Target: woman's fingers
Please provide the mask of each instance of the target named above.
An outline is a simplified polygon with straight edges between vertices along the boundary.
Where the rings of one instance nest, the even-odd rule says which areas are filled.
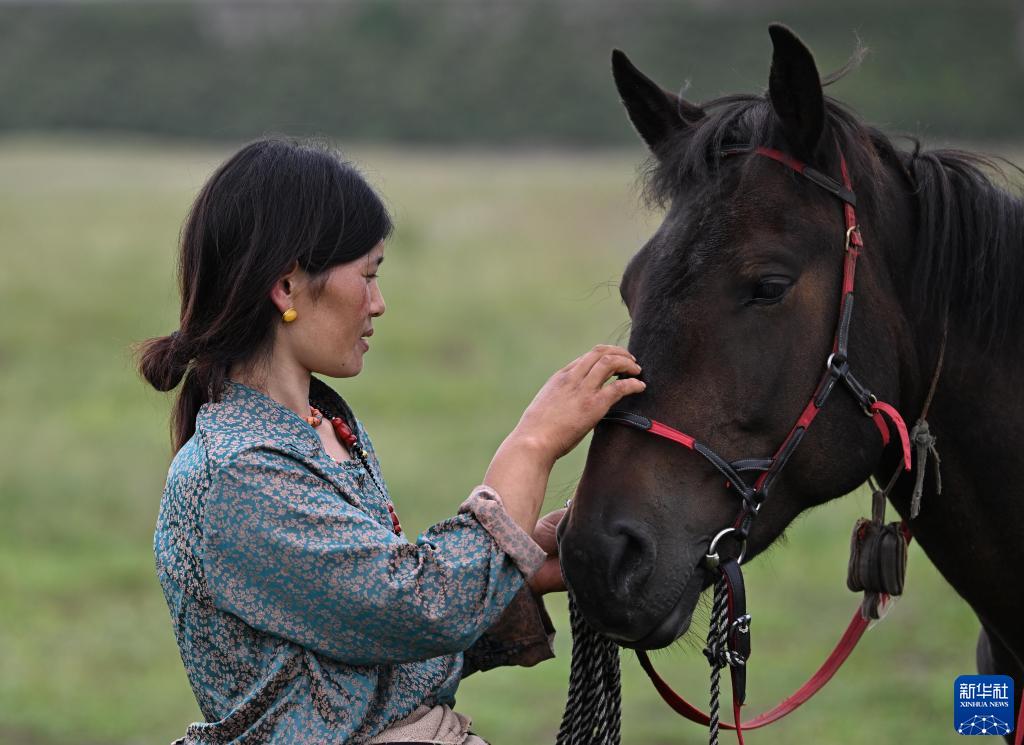
[[[620,354],[609,354],[601,355],[584,378],[584,385],[594,389],[600,388],[614,375],[620,374],[636,376],[640,374],[641,368],[632,356],[626,357]]]
[[[646,387],[646,383],[636,378],[625,378],[614,381],[603,387],[601,394],[605,399],[608,408],[610,408],[621,399],[629,396],[638,394],[644,391]]]
[[[561,572],[559,561],[557,557],[549,557],[540,568],[527,582],[535,595],[543,595],[552,592],[565,591],[566,587]]]
[[[597,345],[592,349],[573,360],[563,367],[559,372],[565,372],[573,370],[578,366],[585,363],[585,361],[592,358],[596,361],[596,357],[614,350],[627,351],[622,348],[611,345],[605,345]],[[593,359],[583,372],[583,375],[593,366]]]
[[[610,345],[597,345],[590,351],[586,353],[569,365],[566,369],[574,378],[581,380],[586,377],[601,360],[606,357],[621,358],[635,362],[634,356],[623,347]]]
[[[567,508],[561,508],[543,516],[537,523],[532,536],[534,540],[549,556],[553,556],[557,555],[558,551],[556,531],[559,523],[567,511]]]

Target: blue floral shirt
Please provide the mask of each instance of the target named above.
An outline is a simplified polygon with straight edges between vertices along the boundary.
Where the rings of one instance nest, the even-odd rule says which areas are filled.
[[[457,685],[469,671],[504,664],[532,664],[551,655],[551,623],[523,583],[544,561],[544,551],[508,517],[497,494],[485,487],[476,488],[455,516],[429,528],[412,544],[393,530],[384,483],[368,435],[333,389],[314,377],[310,398],[327,415],[348,418],[367,457],[338,464],[326,453],[315,430],[291,410],[252,388],[229,380],[219,400],[201,406],[194,435],[172,459],[153,541],[157,568],[188,677],[206,722],[191,725],[182,743],[342,743],[364,741],[422,705],[453,704]]]

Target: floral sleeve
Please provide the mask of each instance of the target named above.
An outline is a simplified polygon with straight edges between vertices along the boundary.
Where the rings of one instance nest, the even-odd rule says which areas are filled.
[[[544,551],[508,517],[497,494],[485,488],[476,488],[454,517],[432,526],[410,545],[346,499],[286,450],[262,446],[243,449],[212,469],[203,523],[203,568],[214,604],[258,629],[293,641],[317,652],[355,666],[421,660],[470,648],[498,619],[544,560]]]

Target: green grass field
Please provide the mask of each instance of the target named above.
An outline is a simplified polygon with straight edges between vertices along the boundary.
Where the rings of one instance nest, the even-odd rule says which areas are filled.
[[[152,533],[169,459],[167,420],[171,398],[148,389],[134,371],[129,344],[178,328],[174,264],[178,232],[191,198],[226,151],[201,147],[19,139],[0,141],[0,290],[5,316],[0,328],[0,447],[0,742],[13,745],[167,743],[199,715],[181,664],[153,565]],[[598,341],[626,341],[626,317],[615,288],[622,266],[659,220],[638,205],[634,180],[641,152],[594,154],[400,151],[357,147],[351,153],[386,196],[399,224],[381,275],[387,305],[362,377],[337,383],[371,431],[404,526],[413,534],[450,515],[483,474],[492,452],[549,373]],[[915,546],[911,548],[907,594],[821,695],[783,723],[748,736],[749,743],[953,743],[951,686],[956,675],[972,672],[977,621]],[[860,493],[808,514],[790,530],[787,541],[748,568],[754,640],[748,709],[758,713],[791,691],[821,663],[858,602],[844,585],[849,529],[869,503]],[[503,669],[471,677],[460,691],[459,707],[495,745],[553,743],[566,693],[570,644],[564,595],[547,599],[560,631],[557,659],[530,669]],[[660,702],[630,654],[623,654],[625,744],[705,743],[706,732],[679,719]],[[666,677],[701,705],[706,700],[706,664],[699,652],[704,630],[698,622],[688,638],[654,657]],[[547,500],[552,509],[571,494],[584,460],[581,447],[557,466]]]

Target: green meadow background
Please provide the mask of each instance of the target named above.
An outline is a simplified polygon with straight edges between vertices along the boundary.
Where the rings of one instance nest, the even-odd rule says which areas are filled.
[[[135,371],[130,344],[177,329],[176,244],[183,217],[199,186],[230,147],[130,140],[11,137],[0,139],[0,295],[4,317],[0,327],[0,556],[0,742],[16,745],[167,743],[199,716],[181,663],[153,565],[152,533],[171,452],[167,427],[172,396],[148,389]],[[386,196],[399,224],[381,274],[387,304],[361,377],[337,382],[373,435],[403,524],[411,535],[450,515],[483,474],[492,453],[548,374],[597,342],[625,342],[629,326],[615,286],[623,265],[659,221],[638,202],[636,182],[641,149],[590,152],[393,149],[353,146],[349,152]],[[907,593],[822,694],[783,722],[747,736],[748,743],[938,743],[959,741],[952,728],[952,687],[955,676],[974,671],[975,618],[914,545],[911,549]],[[867,493],[858,493],[807,514],[794,525],[784,542],[748,568],[754,639],[748,710],[759,713],[793,690],[823,661],[858,603],[844,585],[849,529],[868,508]],[[530,669],[506,668],[470,677],[460,690],[458,705],[493,744],[553,743],[564,702],[571,644],[564,595],[546,599],[558,627],[557,658]],[[657,745],[707,742],[703,728],[682,721],[660,702],[630,654],[623,654],[623,743]],[[706,703],[707,668],[700,651],[706,620],[678,644],[653,656],[663,675],[698,703]],[[549,509],[570,497],[582,467],[585,445],[558,464],[548,491]]]

